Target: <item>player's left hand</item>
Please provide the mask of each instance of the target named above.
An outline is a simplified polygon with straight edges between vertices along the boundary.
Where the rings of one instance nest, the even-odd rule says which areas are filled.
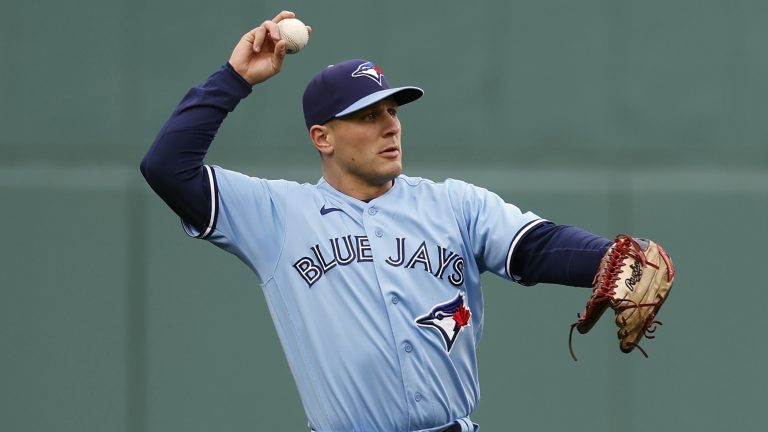
[[[643,337],[651,338],[657,324],[662,324],[654,319],[656,314],[666,299],[674,281],[675,269],[671,260],[661,246],[650,240],[636,239],[626,235],[619,234],[602,259],[598,272],[595,277],[593,291],[584,311],[579,316],[578,321],[571,325],[571,336],[574,328],[583,334],[588,332],[609,306],[614,310],[621,352],[629,353],[636,347],[647,357],[646,353],[638,344]],[[571,355],[576,358],[571,348]]]

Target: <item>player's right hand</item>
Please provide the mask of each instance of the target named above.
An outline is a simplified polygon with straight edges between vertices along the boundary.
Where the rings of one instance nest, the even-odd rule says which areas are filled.
[[[265,81],[279,72],[282,68],[286,53],[285,41],[281,37],[277,22],[287,18],[295,18],[295,14],[290,11],[282,11],[274,19],[265,21],[259,26],[244,34],[232,52],[229,62],[237,73],[241,75],[246,81],[252,85]],[[311,34],[311,29],[308,25],[307,29]]]

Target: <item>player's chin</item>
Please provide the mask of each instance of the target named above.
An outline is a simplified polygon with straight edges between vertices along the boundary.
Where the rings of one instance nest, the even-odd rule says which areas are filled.
[[[380,184],[384,184],[390,182],[397,177],[402,173],[402,164],[398,161],[391,161],[384,165],[380,166],[375,175],[376,182]]]
[[[385,165],[383,171],[388,178],[392,179],[398,176],[402,173],[403,169],[402,162],[399,158],[388,161]]]

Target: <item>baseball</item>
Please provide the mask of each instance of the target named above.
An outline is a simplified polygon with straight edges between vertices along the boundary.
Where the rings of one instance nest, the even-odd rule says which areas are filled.
[[[291,18],[281,20],[278,24],[278,27],[280,31],[281,38],[286,41],[286,50],[287,54],[295,54],[305,47],[308,42],[309,37],[309,33],[304,23],[298,19]]]

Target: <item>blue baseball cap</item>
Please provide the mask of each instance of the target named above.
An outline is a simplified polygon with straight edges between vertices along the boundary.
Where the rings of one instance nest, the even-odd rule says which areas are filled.
[[[404,105],[421,97],[424,93],[421,88],[411,86],[392,88],[385,78],[382,70],[371,61],[358,59],[354,59],[328,66],[314,77],[306,87],[303,97],[303,108],[306,125],[308,129],[315,125],[322,125],[334,118],[341,117],[376,103],[389,97],[393,98],[398,105]]]

